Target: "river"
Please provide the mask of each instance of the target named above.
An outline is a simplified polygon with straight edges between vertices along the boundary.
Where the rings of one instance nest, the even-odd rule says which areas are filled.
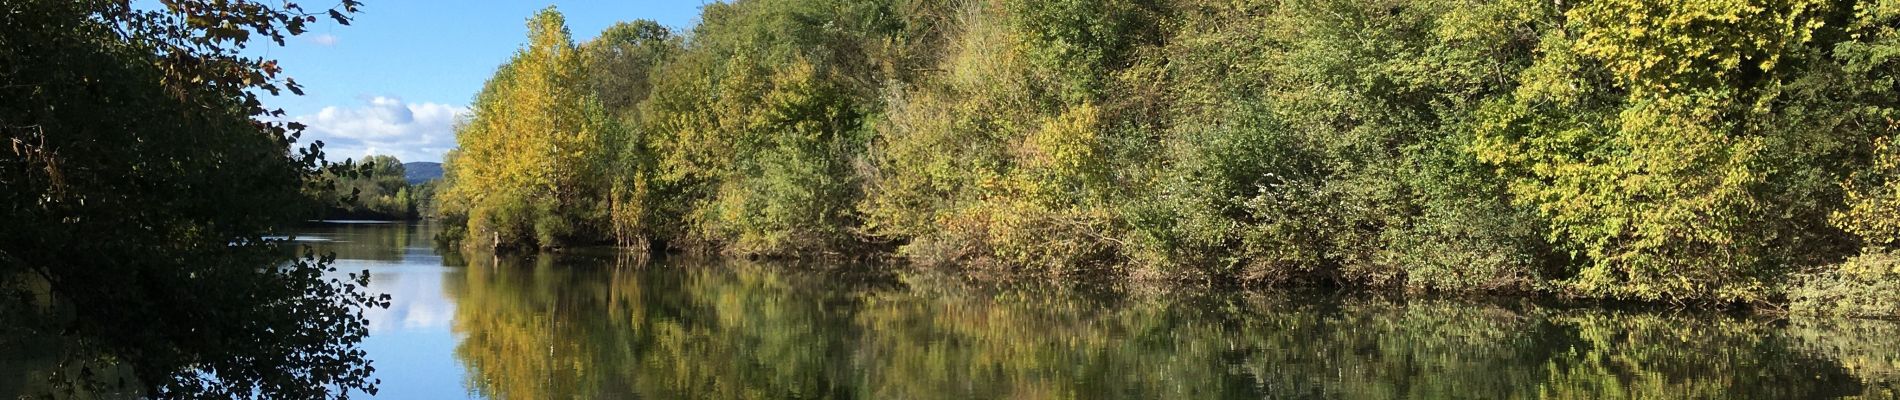
[[[1782,319],[1701,311],[1553,306],[1520,299],[1451,299],[1387,296],[1296,295],[1209,290],[998,282],[920,268],[818,265],[679,258],[642,264],[612,251],[582,251],[536,256],[506,257],[434,250],[428,226],[399,224],[331,224],[302,233],[305,243],[337,253],[341,272],[369,270],[372,290],[393,295],[392,307],[370,312],[371,334],[363,345],[375,362],[383,398],[652,398],[1064,399],[1447,398],[1894,398],[1900,395],[1900,323],[1864,320]]]

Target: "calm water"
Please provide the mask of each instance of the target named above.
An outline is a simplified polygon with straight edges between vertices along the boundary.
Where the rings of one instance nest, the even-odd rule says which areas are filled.
[[[373,289],[394,295],[392,308],[371,312],[372,334],[365,343],[380,374],[383,398],[854,398],[858,399],[1521,398],[1592,399],[1639,398],[1900,398],[1900,323],[1845,320],[1777,320],[1694,312],[1632,311],[1540,307],[1521,301],[1471,301],[1269,295],[1256,293],[1184,294],[1158,289],[1119,290],[973,282],[953,274],[898,268],[833,268],[734,261],[666,261],[641,266],[609,252],[506,258],[477,254],[437,254],[425,226],[352,224],[314,228],[303,235],[311,244],[338,252],[342,271],[369,269]]]
[[[609,253],[507,258],[470,254],[444,257],[431,250],[427,228],[395,225],[335,225],[305,234],[337,252],[347,268],[365,268],[374,274],[372,288],[393,294],[394,306],[374,313],[368,346],[384,381],[383,396],[393,398],[840,398],[895,399],[1046,398],[1803,398],[1850,396],[1893,399],[1900,388],[1900,324],[1875,321],[1780,321],[1705,313],[1543,308],[1528,303],[1270,296],[1259,294],[1186,295],[1157,290],[1089,290],[1038,285],[978,284],[951,274],[893,268],[832,268],[725,261],[669,261],[640,266]]]

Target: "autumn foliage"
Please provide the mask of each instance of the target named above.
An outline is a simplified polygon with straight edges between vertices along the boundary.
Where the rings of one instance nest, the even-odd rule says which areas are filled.
[[[529,45],[489,83],[450,167],[472,241],[486,244],[556,246],[616,241],[745,254],[799,256],[889,251],[915,261],[1043,273],[1250,283],[1532,293],[1674,302],[1777,304],[1833,293],[1821,278],[1883,254],[1894,245],[1894,176],[1896,7],[1883,1],[1821,2],[1795,0],[1589,1],[1304,0],[1207,3],[1147,0],[1074,1],[744,0],[708,5],[699,25],[684,33],[650,29],[570,45],[552,9],[535,18]],[[578,49],[639,49],[638,63],[605,69]],[[1857,274],[1842,290],[1890,286],[1890,275]]]

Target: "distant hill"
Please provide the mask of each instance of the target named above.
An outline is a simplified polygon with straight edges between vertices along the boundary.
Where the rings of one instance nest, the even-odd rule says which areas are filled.
[[[405,178],[409,184],[418,184],[424,182],[438,179],[443,176],[443,170],[441,164],[436,162],[409,162],[403,164],[405,171]]]

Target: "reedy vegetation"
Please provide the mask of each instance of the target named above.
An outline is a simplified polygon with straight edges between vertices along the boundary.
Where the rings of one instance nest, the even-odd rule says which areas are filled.
[[[1900,4],[1892,1],[1722,0],[1464,1],[1460,0],[1104,1],[743,0],[709,5],[693,31],[677,35],[646,21],[615,27],[591,42],[574,45],[552,8],[532,18],[530,43],[488,83],[451,159],[444,211],[467,220],[470,236],[490,245],[551,247],[612,241],[758,255],[805,255],[888,248],[911,260],[1039,271],[1275,284],[1315,284],[1453,291],[1530,292],[1646,301],[1794,304],[1804,311],[1896,316],[1892,251],[1899,236],[1894,73]]]

